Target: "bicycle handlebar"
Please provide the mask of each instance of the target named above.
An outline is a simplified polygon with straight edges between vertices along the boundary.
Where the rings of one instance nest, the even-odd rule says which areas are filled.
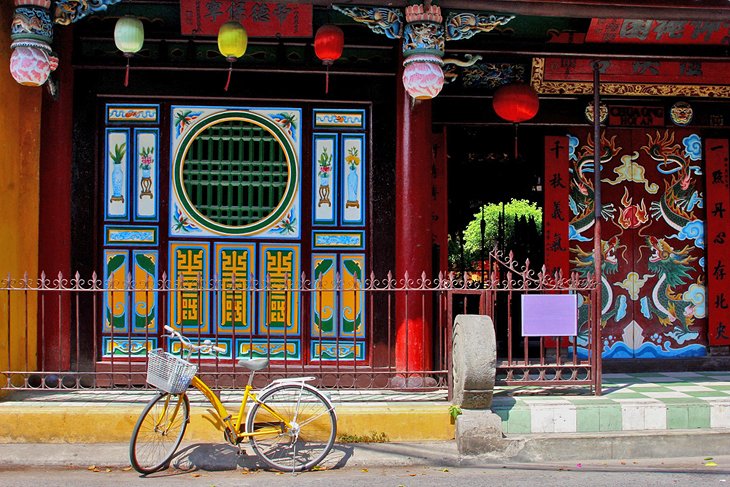
[[[217,353],[225,353],[226,351],[224,348],[213,345],[211,341],[208,339],[205,340],[202,345],[197,345],[192,343],[191,340],[183,335],[178,331],[167,325],[164,325],[164,329],[170,333],[172,337],[178,338],[183,346],[193,351],[199,351],[206,353],[213,351]]]

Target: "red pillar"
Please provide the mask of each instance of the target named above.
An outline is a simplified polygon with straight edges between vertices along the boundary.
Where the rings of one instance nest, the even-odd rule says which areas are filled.
[[[405,91],[399,76],[397,80],[397,96],[396,199],[396,279],[402,279],[406,272],[414,282],[424,273],[429,280],[432,276],[431,195],[433,154],[432,149],[432,121],[430,100],[413,101]],[[400,373],[432,370],[432,314],[430,293],[398,291],[396,297],[396,369]]]
[[[55,73],[60,89],[56,100],[52,99],[45,86],[41,122],[39,245],[38,254],[39,272],[44,272],[52,287],[60,272],[70,281],[71,275],[71,178],[73,105],[72,26],[56,26],[54,47],[59,54],[59,66]],[[64,293],[59,296],[53,294],[53,312],[39,313],[38,350],[39,355],[38,366],[43,371],[68,370],[70,363],[70,321],[71,314],[69,293]],[[58,311],[54,306],[62,306]]]

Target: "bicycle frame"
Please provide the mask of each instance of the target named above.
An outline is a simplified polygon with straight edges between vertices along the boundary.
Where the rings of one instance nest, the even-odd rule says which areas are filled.
[[[204,395],[214,408],[217,415],[226,430],[230,432],[230,436],[226,435],[230,442],[234,437],[237,443],[244,439],[259,435],[269,434],[270,432],[265,430],[258,432],[239,431],[241,426],[246,416],[246,409],[249,399],[257,403],[288,428],[292,425],[284,418],[274,410],[264,403],[260,402],[251,384],[247,384],[244,390],[238,413],[234,419],[216,395],[204,381],[197,376],[194,376],[190,384],[197,389]]]

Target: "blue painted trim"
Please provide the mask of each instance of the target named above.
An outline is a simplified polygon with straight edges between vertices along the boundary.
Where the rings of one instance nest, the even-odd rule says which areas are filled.
[[[338,134],[330,134],[314,133],[312,137],[312,220],[314,225],[326,225],[324,226],[336,225],[339,205],[339,201],[341,194],[339,191],[340,186],[338,182],[340,158],[340,153],[338,145]],[[332,212],[332,219],[317,219],[316,214],[316,210],[318,202],[318,183],[319,179],[318,174],[318,163],[316,149],[317,140],[332,140],[332,167],[330,177],[332,194],[330,196]]]
[[[366,192],[366,181],[368,177],[367,156],[367,150],[365,134],[342,134],[340,148],[342,167],[340,207],[341,215],[341,224],[344,226],[365,226],[365,219],[367,206]],[[347,140],[353,139],[361,141],[361,159],[360,163],[361,169],[360,182],[359,180],[360,190],[360,202],[361,218],[358,220],[345,220],[347,195],[346,187],[347,171],[345,167],[347,164],[345,160],[346,156],[345,144]]]
[[[104,245],[109,246],[113,245],[116,246],[120,245],[127,246],[157,246],[159,242],[158,229],[156,226],[143,226],[121,225],[112,225],[104,225]],[[152,231],[155,239],[151,242],[147,242],[131,240],[110,240],[110,232],[114,230],[131,233],[147,231]]]
[[[312,230],[312,249],[315,250],[340,250],[339,249],[351,251],[352,250],[365,250],[365,230],[343,230],[339,231],[335,230]],[[352,245],[344,243],[339,243],[333,240],[329,243],[318,244],[318,238],[326,239],[327,238],[335,239],[339,236],[345,237],[350,236],[354,239],[356,235],[359,240],[359,245]]]
[[[344,339],[338,341],[332,340],[324,340],[320,341],[313,338],[310,343],[310,360],[314,362],[336,362],[339,360],[335,357],[331,358],[322,358],[321,355],[316,353],[316,345],[320,344],[323,346],[332,347],[339,351],[344,347],[355,345],[356,349],[356,356],[355,361],[362,361],[366,360],[366,342],[361,340],[355,341]],[[339,361],[351,362],[354,360],[350,358],[340,358]]]
[[[129,215],[130,181],[130,170],[129,172],[130,160],[129,156],[131,144],[130,133],[130,129],[122,128],[106,128],[105,133],[103,162],[104,174],[104,205],[105,219],[117,221],[129,221]],[[109,211],[110,199],[111,195],[110,180],[111,176],[109,172],[110,166],[114,165],[110,161],[109,153],[110,149],[109,144],[109,138],[111,133],[121,133],[125,135],[126,143],[126,160],[127,162],[125,170],[125,192],[124,213],[121,215],[110,215]]]
[[[112,103],[105,105],[105,122],[108,124],[159,124],[160,120],[160,104],[124,104]],[[141,109],[150,108],[155,109],[155,119],[142,120],[124,117],[126,118],[116,120],[112,120],[110,117],[110,111],[116,109],[122,110],[129,109],[134,109],[137,108],[143,108]]]
[[[155,257],[155,265],[153,279],[150,286],[153,290],[149,292],[153,293],[154,327],[150,329],[140,328],[136,327],[137,308],[135,305],[135,293],[131,293],[130,320],[132,327],[133,333],[148,333],[153,334],[157,333],[160,315],[159,300],[159,294],[154,289],[158,289],[160,264],[159,259],[159,252],[156,250],[133,250],[130,264],[134,283],[139,282],[136,273],[137,268],[136,263],[136,256],[140,254],[153,254]]]
[[[197,241],[171,241],[168,242],[168,264],[170,284],[170,288],[176,288],[178,271],[174,264],[174,260],[173,246],[182,246],[202,249],[204,252],[204,264],[201,278],[204,286],[208,285],[210,278],[210,267],[209,263],[210,255],[210,243]],[[209,333],[210,327],[210,306],[209,297],[207,292],[202,292],[202,305],[200,311],[200,317],[199,326],[191,326],[183,327],[182,330],[186,332],[205,333]],[[169,325],[175,328],[178,327],[176,304],[178,299],[177,295],[177,291],[171,292],[171,296],[168,303],[169,308]]]
[[[366,111],[362,109],[313,109],[312,127],[316,129],[351,130],[364,130],[367,124],[366,117]],[[352,114],[356,113],[361,115],[362,119],[362,123],[358,126],[352,125],[353,126],[332,124],[322,124],[318,125],[316,120],[319,113],[333,113]]]
[[[160,194],[160,165],[161,163],[159,151],[160,143],[159,129],[155,128],[153,129],[134,129],[134,135],[135,157],[133,178],[134,190],[129,193],[134,193],[134,219],[141,221],[159,222]],[[139,135],[149,133],[155,135],[155,144],[154,189],[153,193],[155,206],[154,215],[150,216],[141,216],[139,213],[140,194],[139,177],[140,170],[138,157],[139,143],[138,145]]]
[[[248,272],[247,281],[245,284],[246,289],[256,288],[250,280],[255,279],[256,269],[256,255],[257,251],[255,242],[238,244],[233,243],[218,242],[214,244],[215,262],[214,275],[216,280],[220,281],[222,278],[221,274],[222,264],[222,250],[226,249],[243,250],[249,251],[248,260]],[[213,321],[220,333],[232,333],[233,326],[222,326],[221,312],[223,304],[222,291],[214,291],[215,301]],[[249,299],[249,306],[246,318],[247,326],[243,328],[236,328],[236,333],[250,333],[254,324],[257,292],[253,291],[241,291],[246,293]]]
[[[326,338],[336,337],[339,329],[340,323],[339,296],[339,292],[334,292],[334,300],[332,313],[333,319],[333,327],[331,332],[322,332],[321,334],[315,330],[315,317],[317,313],[315,296],[319,291],[312,291],[312,296],[310,300],[310,320],[309,333],[313,340],[321,337]],[[315,253],[313,252],[311,256],[311,270],[312,288],[316,290],[315,271],[315,260],[318,258],[332,258],[335,275],[340,271],[338,257],[336,253]]]

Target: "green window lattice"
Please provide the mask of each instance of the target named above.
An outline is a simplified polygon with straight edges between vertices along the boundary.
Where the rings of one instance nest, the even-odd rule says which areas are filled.
[[[175,157],[173,177],[176,191],[183,205],[194,220],[202,226],[218,233],[242,234],[262,230],[281,218],[292,203],[297,174],[294,150],[289,141],[276,124],[261,116],[250,112],[225,112],[213,116],[196,130],[192,130],[183,140]]]

